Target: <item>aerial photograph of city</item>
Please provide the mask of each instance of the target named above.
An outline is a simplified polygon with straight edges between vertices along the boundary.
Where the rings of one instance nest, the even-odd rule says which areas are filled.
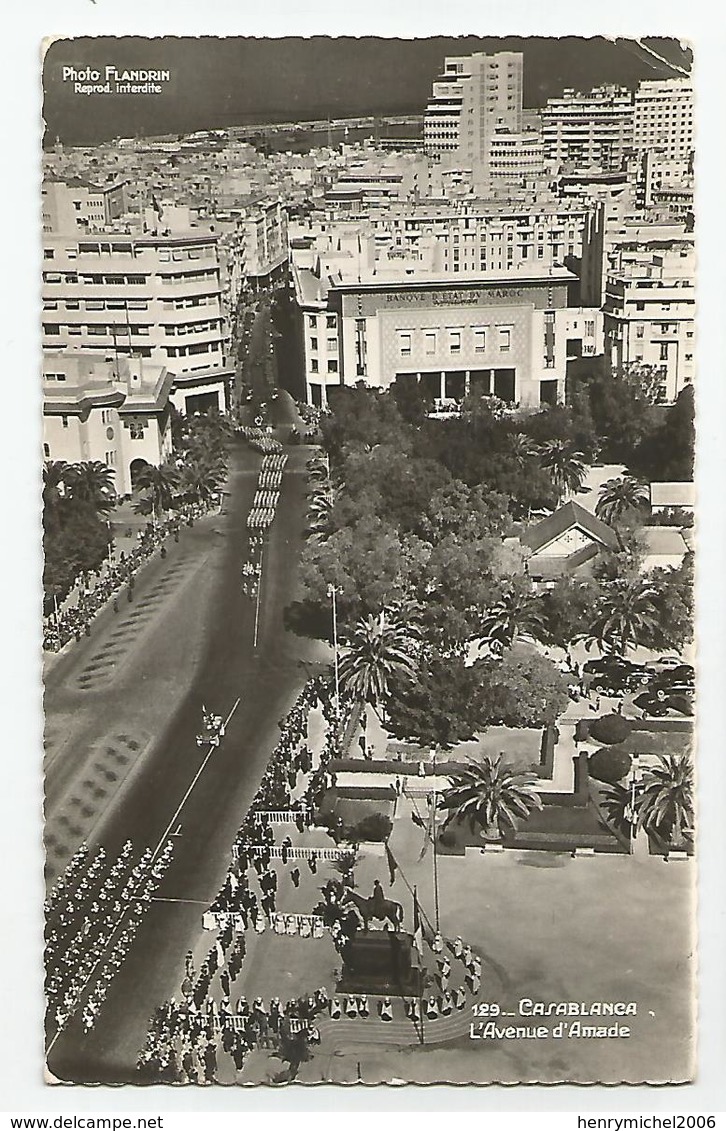
[[[696,886],[694,564],[695,269],[693,50],[675,38],[311,38],[86,38],[46,40],[42,70],[42,458],[46,1083],[154,1085],[688,1083],[696,1075]]]

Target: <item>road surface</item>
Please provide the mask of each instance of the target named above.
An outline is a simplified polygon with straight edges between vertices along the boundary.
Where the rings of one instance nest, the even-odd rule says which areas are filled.
[[[239,696],[240,701],[219,748],[214,752],[180,812],[173,859],[156,897],[183,902],[154,902],[142,923],[126,961],[113,983],[93,1031],[84,1036],[78,1013],[53,1043],[47,1067],[54,1078],[70,1082],[119,1082],[135,1080],[135,1059],[145,1039],[147,1022],[155,1007],[178,987],[185,955],[200,935],[202,912],[217,892],[228,867],[231,842],[257,788],[277,736],[277,722],[293,702],[307,675],[299,660],[313,660],[320,650],[284,631],[282,612],[293,596],[305,511],[305,448],[290,449],[278,509],[265,558],[258,647],[252,648],[254,604],[241,593],[240,569],[247,556],[246,518],[254,489],[251,461],[255,459],[247,449],[232,447],[229,494],[218,528],[226,539],[207,616],[205,650],[189,690],[168,726],[111,804],[93,838],[114,857],[129,837],[138,853],[146,846],[155,849],[208,752],[196,746],[202,703],[225,717]],[[55,1039],[55,1027],[49,1023],[49,1041]]]

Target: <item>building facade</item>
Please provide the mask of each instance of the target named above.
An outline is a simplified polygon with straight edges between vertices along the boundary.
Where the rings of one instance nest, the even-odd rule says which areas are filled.
[[[287,217],[281,201],[263,201],[243,210],[242,214],[236,217],[234,233],[231,240],[229,269],[231,310],[234,310],[240,295],[244,289],[258,291],[281,277],[287,264],[288,254]]]
[[[528,408],[563,401],[567,354],[565,322],[568,286],[573,276],[564,268],[455,280],[441,275],[364,276],[353,278],[327,272],[324,263],[309,268],[293,260],[292,269],[303,347],[308,402],[326,406],[331,388],[360,382],[386,390],[395,381],[414,381],[422,386],[430,401],[460,401],[469,392],[493,395],[510,404]]]
[[[545,163],[554,171],[570,166],[578,169],[595,168],[614,171],[623,168],[634,146],[633,93],[623,88],[612,86],[604,86],[587,93],[579,93],[567,88],[561,97],[549,99],[542,113],[542,126]]]
[[[100,224],[81,235],[71,232],[44,232],[42,298],[43,303],[42,348],[53,352],[80,350],[104,357],[133,357],[168,367],[180,380],[174,399],[184,411],[187,407],[187,388],[192,386],[195,405],[216,403],[221,412],[226,410],[225,384],[228,379],[225,325],[222,312],[222,292],[217,237],[209,233],[133,233],[122,226],[105,228]],[[204,376],[209,386],[200,394]]]
[[[517,134],[522,133],[522,99],[523,55],[517,52],[499,52],[491,55],[483,53],[445,59],[443,72],[434,82],[424,116],[424,150],[427,155],[450,164],[462,164],[474,170],[476,180],[486,180],[489,174],[491,144],[497,130]]]
[[[693,381],[695,373],[695,321],[694,254],[692,241],[684,241],[659,251],[623,251],[619,265],[607,274],[604,310],[605,347],[615,368],[642,366],[652,369],[660,378],[660,400],[672,403],[684,387]]]
[[[45,353],[43,360],[43,435],[45,459],[70,463],[98,461],[112,470],[116,492],[120,495],[131,494],[136,474],[145,465],[159,466],[170,456],[172,449],[170,398],[173,376],[162,365],[142,365],[137,359],[103,360],[95,354],[76,351],[68,353]]]
[[[643,152],[656,152],[665,159],[690,161],[694,148],[693,88],[689,79],[674,78],[665,80],[642,81],[634,94],[634,149]]]

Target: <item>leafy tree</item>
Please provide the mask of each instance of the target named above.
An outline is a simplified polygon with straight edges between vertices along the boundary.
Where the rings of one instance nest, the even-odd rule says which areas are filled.
[[[467,822],[472,832],[480,827],[486,836],[496,836],[502,839],[516,830],[522,821],[526,821],[533,811],[541,809],[542,802],[534,787],[534,776],[514,770],[504,760],[504,756],[500,754],[493,758],[487,755],[479,762],[470,762],[465,768],[450,777],[451,784],[440,801],[441,808],[448,810],[444,827],[453,822]]]
[[[446,485],[450,478],[448,472],[436,461],[412,455],[387,443],[379,443],[371,451],[347,450],[341,470],[350,504],[354,504],[346,513],[346,522],[351,525],[357,516],[374,511],[379,517],[395,526],[399,531],[420,533],[421,517],[426,511],[433,494]]]
[[[566,649],[579,637],[587,633],[593,609],[601,593],[601,588],[594,579],[580,580],[568,575],[558,579],[552,587],[544,592],[540,598],[540,610],[544,632],[544,639],[549,643]]]
[[[426,418],[428,412],[432,406],[427,397],[424,387],[415,380],[406,377],[402,378],[397,377],[391,386],[390,393],[394,400],[399,414],[404,421],[416,427],[420,426]]]
[[[420,527],[417,531],[423,538],[435,545],[451,534],[459,541],[475,541],[485,539],[493,535],[500,536],[508,529],[510,522],[508,511],[509,498],[504,494],[486,491],[482,486],[469,487],[460,480],[453,479],[432,493],[421,518]]]
[[[693,574],[693,562],[694,556],[691,551],[684,559],[679,567],[654,569],[649,575],[650,584],[654,590],[653,603],[656,619],[647,642],[653,648],[673,648],[680,650],[693,639],[693,615],[694,611]]]
[[[523,441],[529,440],[534,446],[534,454],[537,454],[538,447],[547,442],[558,440],[575,451],[582,453],[584,459],[591,463],[598,451],[598,444],[589,410],[576,410],[571,405],[558,405],[547,406],[547,408],[524,419],[519,426],[523,431],[514,435],[511,439]]]
[[[552,662],[535,650],[516,647],[505,652],[500,660],[483,660],[479,669],[484,718],[487,725],[496,724],[517,727],[535,727],[553,723],[565,710],[569,701],[567,681]]]
[[[54,596],[60,601],[67,595],[79,574],[97,569],[107,555],[110,538],[107,524],[88,503],[69,498],[62,501],[57,511],[45,516],[44,529],[44,564],[43,583],[46,596],[50,601]]]
[[[394,399],[379,392],[361,385],[354,388],[342,387],[330,391],[331,414],[323,417],[321,421],[323,444],[333,464],[339,464],[345,448],[356,447],[370,452],[377,444],[386,443],[403,450],[410,450],[412,438],[410,428],[400,416]]]
[[[652,481],[689,481],[693,480],[695,444],[695,396],[693,386],[688,384],[680,393],[674,405],[667,409],[657,427],[643,437],[633,452],[628,464],[631,470]]]
[[[569,382],[568,397],[570,405],[578,416],[585,416],[591,421],[600,444],[600,457],[607,462],[629,464],[635,450],[656,424],[659,411],[650,404],[647,393],[637,381],[633,381],[625,372],[613,371],[606,357],[595,359],[582,359],[577,375]]]
[[[694,790],[693,765],[688,755],[657,755],[659,765],[647,770],[644,779],[644,787],[637,800],[638,824],[648,832],[653,832],[664,842],[673,848],[683,845],[687,833],[692,833],[694,822]]]
[[[333,584],[339,589],[338,612],[342,623],[351,623],[368,614],[375,614],[410,595],[412,576],[418,573],[430,548],[412,536],[401,537],[396,530],[373,515],[367,515],[354,528],[346,527],[335,531],[322,543],[307,543],[302,555],[300,571],[304,590],[303,599],[322,606],[329,606],[328,585]]]
[[[581,487],[587,471],[583,453],[577,451],[569,441],[555,439],[544,442],[539,449],[539,457],[541,466],[549,474],[559,499],[566,494],[575,494]]]
[[[368,704],[375,709],[390,696],[390,683],[394,677],[399,681],[415,677],[416,670],[417,632],[413,626],[408,626],[393,618],[384,610],[377,617],[369,616],[358,622],[348,635],[339,667],[339,675],[342,688],[347,695],[362,704]]]
[[[390,681],[390,694],[386,704],[389,730],[398,738],[416,741],[423,746],[447,749],[459,742],[470,739],[482,728],[485,719],[480,677],[480,665],[467,666],[461,656],[432,653],[424,658],[413,681],[394,675]]]

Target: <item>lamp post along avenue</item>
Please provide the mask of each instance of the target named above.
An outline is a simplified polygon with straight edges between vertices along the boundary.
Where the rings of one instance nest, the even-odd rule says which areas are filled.
[[[334,649],[334,672],[335,694],[335,724],[336,750],[338,750],[340,735],[340,689],[339,666],[339,655],[337,625],[337,604],[336,595],[342,591],[334,585],[330,584],[328,587],[328,594],[331,598],[332,606],[333,641]]]

